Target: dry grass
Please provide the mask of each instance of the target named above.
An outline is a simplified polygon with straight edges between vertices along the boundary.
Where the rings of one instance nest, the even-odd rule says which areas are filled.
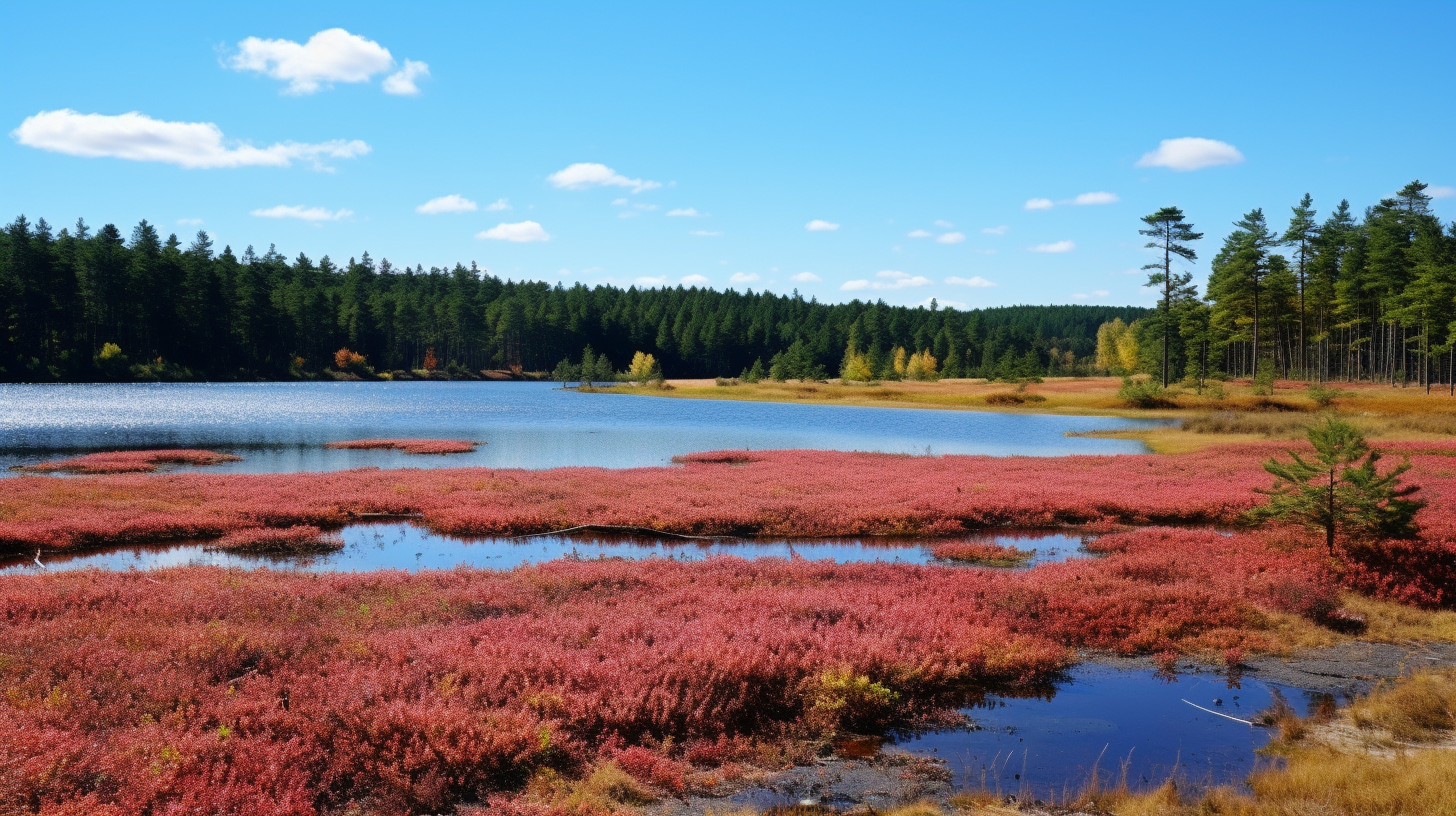
[[[1395,741],[1404,743],[1438,741],[1447,736],[1456,726],[1456,671],[1427,670],[1392,685],[1384,686],[1352,705],[1350,713],[1353,723],[1364,730],[1386,730]]]

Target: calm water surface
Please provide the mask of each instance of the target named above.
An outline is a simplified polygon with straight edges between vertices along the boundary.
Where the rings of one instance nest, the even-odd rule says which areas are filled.
[[[371,524],[347,526],[339,532],[347,545],[337,552],[297,556],[264,556],[215,551],[202,542],[109,548],[70,555],[48,554],[41,556],[42,567],[29,557],[0,560],[0,575],[93,568],[110,571],[145,570],[191,565],[302,570],[316,572],[358,572],[382,569],[417,570],[462,567],[504,569],[562,558],[670,558],[695,561],[719,554],[746,558],[801,558],[841,563],[876,562],[915,564],[941,563],[931,555],[934,542],[885,539],[851,539],[812,541],[764,540],[760,539],[711,541],[614,536],[573,536],[549,535],[519,538],[496,537],[471,539],[439,535],[409,524]],[[975,538],[1037,551],[1030,565],[1088,556],[1079,537],[1053,532],[1027,531]]]
[[[555,383],[289,383],[0,385],[0,467],[37,462],[64,453],[137,447],[200,447],[243,455],[243,461],[204,468],[211,472],[294,472],[370,467],[444,467],[467,466],[542,468],[565,466],[635,467],[667,464],[675,455],[704,450],[796,448],[907,453],[1059,456],[1145,452],[1139,441],[1066,437],[1067,432],[1154,426],[1157,421],[1094,417],[674,399],[559,390]],[[382,437],[462,438],[485,443],[475,453],[450,456],[413,456],[393,451],[340,451],[321,448],[328,441]]]

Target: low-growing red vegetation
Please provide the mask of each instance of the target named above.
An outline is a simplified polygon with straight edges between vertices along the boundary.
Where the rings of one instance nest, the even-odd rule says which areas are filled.
[[[238,456],[197,449],[167,449],[100,452],[62,460],[57,460],[17,467],[16,470],[41,473],[63,472],[82,474],[101,474],[154,472],[159,464],[209,465],[240,460]]]
[[[938,559],[990,566],[1016,566],[1028,563],[1035,555],[1035,550],[1024,550],[1013,546],[997,544],[993,542],[961,541],[939,543],[932,548],[932,555]]]
[[[394,449],[410,454],[426,454],[441,455],[472,452],[476,450],[477,443],[469,441],[433,439],[369,439],[325,443],[325,447],[335,449]]]
[[[246,528],[228,533],[212,545],[213,548],[248,553],[285,553],[341,549],[344,545],[342,538],[335,533],[327,533],[313,525],[294,525],[283,528]]]
[[[1073,523],[1237,523],[1244,511],[1264,498],[1253,490],[1271,483],[1260,464],[1285,446],[1259,443],[1173,456],[1083,456],[1059,458],[954,456],[928,457],[813,451],[711,453],[686,457],[684,466],[619,470],[580,467],[537,471],[472,468],[425,470],[360,470],[330,473],[117,475],[75,479],[28,477],[0,480],[0,547],[15,551],[219,536],[240,529],[306,524],[327,528],[377,514],[412,515],[437,532],[466,536],[532,533],[585,525],[651,528],[677,534],[804,537],[887,535],[951,536],[991,526],[1037,527]],[[1419,517],[1422,539],[1353,549],[1348,581],[1386,596],[1431,605],[1450,604],[1456,571],[1456,444],[1390,446],[1391,460],[1408,454],[1414,467],[1404,479],[1420,486],[1429,504]]]
[[[1333,607],[1339,591],[1317,548],[1281,549],[1255,536],[1156,528],[1108,535],[1097,542],[1106,555],[1017,572],[895,565],[740,559],[554,562],[505,572],[467,570],[320,575],[191,567],[147,573],[79,572],[7,577],[0,609],[0,812],[308,816],[362,802],[379,814],[430,813],[492,798],[504,808],[532,776],[549,770],[572,776],[606,760],[669,794],[682,790],[689,767],[736,761],[735,744],[827,738],[841,729],[878,729],[966,701],[984,689],[1037,685],[1068,665],[1076,648],[1153,652],[1256,650],[1270,646],[1260,623],[1269,609],[1316,615]]]

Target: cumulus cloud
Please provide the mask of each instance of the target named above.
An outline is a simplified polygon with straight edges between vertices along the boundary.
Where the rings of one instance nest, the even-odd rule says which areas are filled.
[[[1027,248],[1031,252],[1056,254],[1069,252],[1075,249],[1075,242],[1068,240],[1056,241],[1058,242],[1040,244]]]
[[[1115,193],[1101,191],[1081,193],[1073,198],[1056,201],[1046,198],[1035,198],[1028,200],[1024,206],[1028,210],[1048,210],[1059,205],[1067,205],[1082,206],[1111,204],[1120,201],[1119,197]],[[984,229],[983,232],[994,234],[1004,234],[1007,228],[1003,226],[994,228]]]
[[[932,236],[932,233],[926,230],[920,229],[916,229],[907,234],[907,237],[914,238],[928,238]]]
[[[850,280],[840,286],[841,290],[846,291],[877,290],[897,290],[928,285],[932,283],[928,278],[921,276],[913,276],[902,271],[894,270],[884,270],[876,273],[876,280]]]
[[[1214,166],[1238,164],[1244,161],[1244,155],[1231,144],[1217,140],[1194,137],[1161,140],[1157,149],[1143,155],[1135,165],[1139,167],[1162,167],[1182,172],[1191,171]]]
[[[952,223],[947,221],[938,219],[932,223],[938,227],[946,229],[950,229],[954,227]]]
[[[1089,192],[1078,195],[1070,201],[1071,204],[1080,206],[1093,205],[1102,205],[1115,203],[1120,200],[1116,194],[1109,192],[1100,191],[1096,192]]]
[[[669,279],[665,276],[639,276],[634,279],[635,285],[650,287],[658,287],[665,286]]]
[[[306,207],[294,205],[279,205],[269,208],[252,210],[250,214],[257,217],[281,219],[285,218],[301,220],[311,222],[319,222],[339,220],[352,216],[353,212],[347,209],[331,210],[321,207]]]
[[[997,225],[999,226],[989,227],[981,229],[981,234],[996,235],[1004,235],[1009,231],[1009,227],[1005,225]]]
[[[446,213],[472,212],[478,210],[478,204],[474,201],[457,194],[451,194],[430,200],[416,207],[416,211],[422,214],[432,215]]]
[[[702,214],[698,212],[695,208],[690,207],[686,208],[678,208],[667,211],[666,216],[671,217],[688,217],[692,218],[701,217]]]
[[[227,144],[218,125],[206,122],[174,122],[154,119],[136,111],[118,115],[85,114],[69,109],[42,112],[26,118],[10,135],[21,144],[39,149],[87,158],[104,157],[168,163],[191,169],[260,166],[288,167],[296,160],[311,161],[316,168],[323,169],[322,158],[352,158],[369,153],[370,147],[363,141],[334,140],[321,143],[280,142],[261,149],[244,143]]]
[[[943,244],[957,244],[962,243],[966,240],[966,236],[960,232],[950,232],[941,235],[936,238],[936,243]]]
[[[821,282],[822,278],[814,273],[805,271],[791,276],[790,279],[793,281],[803,283],[814,283]]]
[[[840,224],[818,219],[814,219],[805,224],[805,229],[812,232],[831,231],[839,230]]]
[[[1029,200],[1024,204],[1024,209],[1033,211],[1038,210],[1045,210],[1050,209],[1055,205],[1052,200],[1044,198],[1034,198]]]
[[[760,280],[760,276],[756,273],[748,273],[741,272],[733,274],[730,278],[730,283],[751,283]]]
[[[975,276],[970,278],[966,278],[955,276],[945,277],[945,283],[953,285],[959,285],[977,288],[988,288],[998,285],[980,276]]]
[[[378,43],[340,28],[333,28],[315,33],[305,44],[283,39],[246,38],[238,44],[238,51],[225,62],[232,70],[256,72],[289,83],[284,92],[299,95],[310,94],[336,83],[364,83],[396,66],[389,50]],[[386,79],[383,86],[386,93],[412,95],[419,93],[415,80],[429,73],[426,63],[406,59],[400,70]]]
[[[717,237],[722,235],[723,233],[719,231],[701,230],[693,230],[688,233],[693,236],[702,237]]]
[[[494,227],[477,234],[477,238],[485,240],[497,240],[520,243],[533,242],[542,242],[550,240],[550,236],[538,222],[528,220],[523,222],[513,223],[501,223]]]
[[[635,194],[663,186],[658,182],[649,180],[629,178],[601,163],[575,163],[548,176],[547,181],[553,186],[560,189],[580,190],[594,187],[609,186],[628,188]]]
[[[406,59],[401,69],[384,80],[381,87],[384,92],[389,94],[411,96],[418,95],[420,91],[416,84],[416,79],[429,76],[429,68],[426,63],[418,61]]]
[[[1427,188],[1425,193],[1434,199],[1440,199],[1456,197],[1456,187],[1440,185],[1432,185]]]
[[[682,284],[690,286],[704,286],[709,283],[709,279],[705,276],[698,274],[693,274],[682,277],[680,281]]]
[[[496,201],[486,206],[485,209],[492,212],[505,211],[512,209],[506,198],[501,198]]]

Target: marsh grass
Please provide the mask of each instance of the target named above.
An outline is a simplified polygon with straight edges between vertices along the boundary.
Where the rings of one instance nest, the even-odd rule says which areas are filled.
[[[1355,725],[1366,730],[1385,730],[1397,742],[1428,742],[1443,739],[1456,727],[1456,670],[1426,670],[1399,682],[1383,686],[1351,706],[1350,713]]]

